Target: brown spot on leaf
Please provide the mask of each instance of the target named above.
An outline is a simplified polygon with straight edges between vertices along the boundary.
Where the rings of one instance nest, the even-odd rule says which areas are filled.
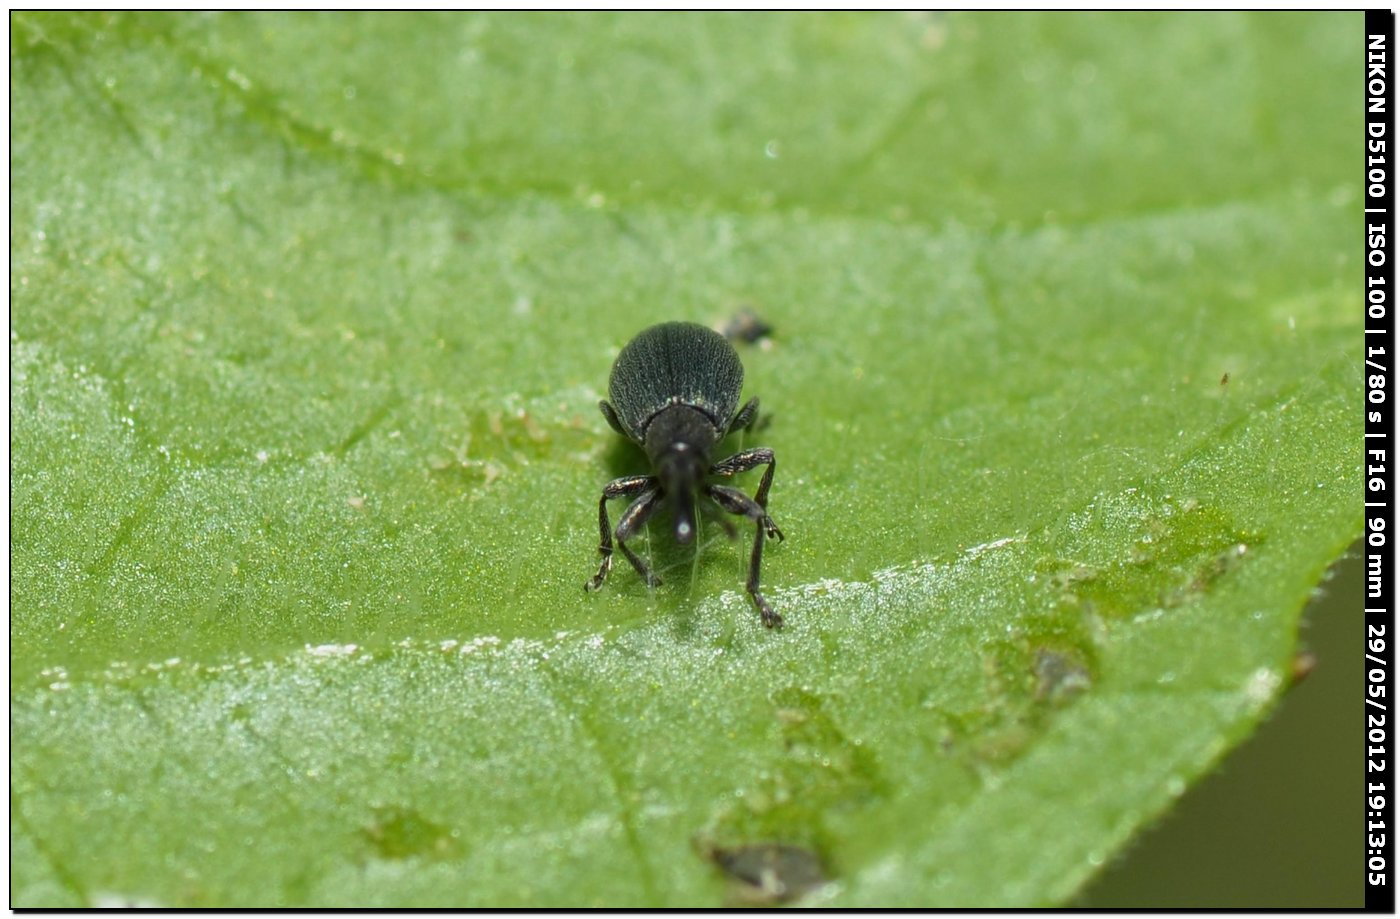
[[[710,847],[706,854],[737,886],[736,892],[742,900],[756,904],[772,904],[790,902],[828,883],[830,879],[817,852],[804,847],[777,843],[760,843],[728,847]]]

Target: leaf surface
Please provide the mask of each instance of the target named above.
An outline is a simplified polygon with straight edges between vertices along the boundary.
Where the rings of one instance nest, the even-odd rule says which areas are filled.
[[[83,15],[12,17],[12,845],[15,906],[710,905],[775,892],[727,879],[716,854],[775,844],[810,855],[828,880],[805,901],[836,905],[1026,905],[1059,903],[1254,726],[1287,686],[1302,602],[1361,527],[1354,70],[1358,15],[991,16]],[[743,347],[747,387],[773,419],[758,435],[780,458],[770,508],[789,539],[766,553],[764,588],[789,625],[766,632],[741,590],[748,549],[710,526],[696,555],[672,546],[663,522],[637,543],[667,582],[649,593],[623,564],[598,595],[580,590],[596,564],[596,497],[605,480],[646,467],[596,413],[613,355],[645,324],[677,317],[717,323],[748,306],[774,326],[770,347]]]

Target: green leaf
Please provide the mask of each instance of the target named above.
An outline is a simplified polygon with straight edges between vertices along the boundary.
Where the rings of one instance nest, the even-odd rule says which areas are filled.
[[[85,15],[12,15],[12,906],[700,905],[793,898],[832,906],[1058,904],[1264,717],[1288,683],[1302,601],[1360,529],[1356,68],[1360,15]],[[773,418],[759,436],[779,457],[770,508],[789,539],[765,555],[764,588],[789,625],[766,632],[741,589],[748,552],[711,526],[697,555],[671,546],[664,524],[638,542],[667,583],[650,592],[622,565],[597,595],[580,590],[596,564],[596,497],[607,478],[645,469],[596,414],[613,354],[645,324],[676,317],[717,323],[747,305],[774,326],[769,348],[743,347],[747,384]]]

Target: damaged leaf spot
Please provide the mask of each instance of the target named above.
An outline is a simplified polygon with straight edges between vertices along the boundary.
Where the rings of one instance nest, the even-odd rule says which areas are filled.
[[[431,860],[445,860],[461,855],[456,832],[445,825],[429,820],[414,810],[393,806],[375,807],[373,819],[360,831],[363,838],[368,841],[377,857],[389,860],[400,860],[419,857]]]
[[[1262,538],[1261,534],[1239,531],[1222,511],[1189,498],[1179,499],[1167,494],[1156,499],[1133,490],[1099,500],[1098,505],[1068,521],[1061,535],[1067,558],[1049,559],[1039,565],[1063,608],[1101,616],[1130,616],[1154,609],[1172,609],[1194,600],[1235,567]],[[1111,558],[1094,558],[1093,544],[1109,544],[1105,538],[1117,533],[1131,536],[1131,550]]]
[[[828,883],[830,879],[817,853],[805,847],[775,843],[762,843],[729,847],[712,847],[705,853],[724,873],[736,883],[738,899],[754,904],[772,904],[790,902]]]
[[[789,687],[773,692],[775,737],[782,751],[774,766],[718,807],[699,837],[707,841],[704,850],[740,849],[753,839],[782,839],[791,845],[810,846],[830,853],[833,838],[839,835],[830,829],[885,795],[886,785],[874,753],[862,740],[848,737],[831,714],[830,700],[803,687]]]
[[[1078,651],[1041,647],[1036,650],[1034,664],[1036,682],[1035,699],[1061,705],[1091,687],[1092,678],[1087,665]]]

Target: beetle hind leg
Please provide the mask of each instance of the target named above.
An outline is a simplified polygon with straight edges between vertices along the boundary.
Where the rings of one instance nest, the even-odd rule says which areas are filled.
[[[737,412],[731,421],[725,433],[726,437],[738,430],[752,431],[757,423],[759,403],[758,397],[753,397]]]

